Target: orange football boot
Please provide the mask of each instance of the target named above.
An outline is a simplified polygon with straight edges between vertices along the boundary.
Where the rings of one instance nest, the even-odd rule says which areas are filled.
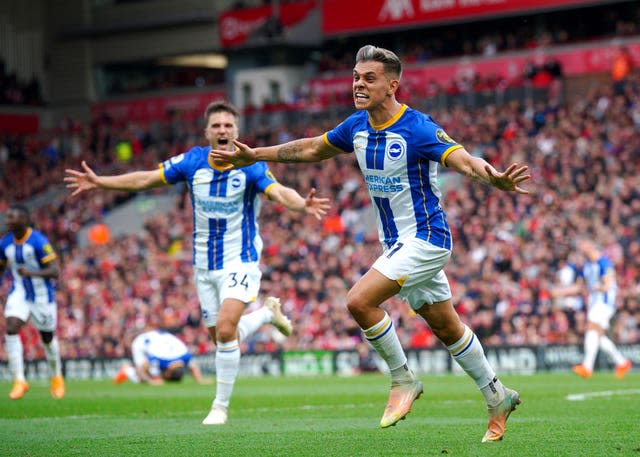
[[[628,371],[631,370],[632,366],[632,362],[630,360],[626,360],[626,361],[616,366],[615,369],[614,375],[616,379],[623,379]]]
[[[579,364],[572,367],[572,371],[583,378],[587,379],[591,377],[592,375],[592,370],[590,370],[583,364]]]
[[[29,389],[29,384],[25,381],[15,380],[13,384],[12,388],[9,394],[9,398],[13,400],[21,399]]]
[[[51,394],[54,399],[60,399],[64,397],[65,393],[65,386],[64,379],[62,375],[58,375],[51,378],[50,390]]]

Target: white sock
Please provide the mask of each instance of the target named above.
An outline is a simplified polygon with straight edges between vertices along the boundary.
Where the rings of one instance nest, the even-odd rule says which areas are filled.
[[[128,365],[124,367],[124,371],[127,377],[132,383],[136,383],[136,384],[140,383],[140,378],[135,368],[136,367],[130,366],[132,365]]]
[[[8,362],[9,370],[12,375],[14,380],[25,381],[24,369],[23,346],[19,334],[14,335],[5,335],[7,358],[8,356]]]
[[[600,337],[599,343],[600,349],[612,358],[615,364],[615,365],[619,365],[625,362],[626,360],[622,354],[619,351],[613,342],[606,336],[604,335]]]
[[[483,347],[476,336],[469,327],[465,325],[463,335],[457,342],[447,347],[453,358],[476,383],[481,392],[485,398],[488,406],[494,406],[504,399],[505,394],[503,385],[497,378],[484,353]]]
[[[49,344],[44,344],[45,354],[47,360],[50,367],[51,375],[54,376],[62,376],[62,367],[59,344],[57,337],[54,336],[52,340]]]
[[[594,366],[599,344],[600,337],[596,330],[588,330],[585,335],[584,346],[584,356],[583,365],[592,372]]]
[[[228,409],[235,381],[239,372],[240,358],[240,352],[238,339],[225,343],[217,341],[217,345],[215,362],[216,370],[216,396],[213,403],[213,407],[219,407],[224,409]]]
[[[415,378],[412,372],[407,368],[407,359],[389,315],[385,312],[382,320],[370,328],[363,331],[364,336],[371,345],[385,361],[390,369],[392,381],[407,381]]]
[[[242,342],[252,334],[258,330],[264,324],[270,323],[273,318],[273,313],[267,307],[262,307],[257,310],[247,314],[242,315],[237,327],[238,331],[239,341]]]

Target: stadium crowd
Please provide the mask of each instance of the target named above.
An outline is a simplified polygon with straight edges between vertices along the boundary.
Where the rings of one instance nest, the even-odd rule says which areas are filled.
[[[581,344],[585,325],[585,310],[581,297],[554,299],[553,289],[573,281],[569,264],[574,261],[574,239],[592,231],[615,264],[619,286],[618,313],[611,330],[614,340],[621,343],[640,343],[640,75],[636,69],[621,83],[605,82],[581,98],[560,103],[552,98],[540,103],[516,102],[473,109],[459,107],[431,112],[448,133],[471,152],[502,168],[513,161],[530,165],[533,176],[531,195],[514,197],[468,181],[457,181],[453,173],[442,172],[443,201],[453,233],[455,254],[447,269],[459,315],[472,327],[485,346],[502,345]],[[126,357],[132,336],[151,326],[176,330],[195,354],[211,353],[212,345],[201,319],[191,274],[191,209],[182,192],[174,193],[175,204],[146,221],[144,231],[81,248],[77,238],[81,226],[102,221],[107,211],[130,196],[116,193],[97,192],[86,198],[70,199],[67,192],[33,213],[34,225],[49,236],[61,257],[62,272],[57,295],[59,310],[59,336],[63,357]],[[289,212],[271,202],[264,202],[260,220],[264,242],[262,296],[277,295],[294,323],[294,334],[282,343],[273,343],[268,326],[243,345],[246,352],[285,349],[356,349],[361,341],[361,332],[345,308],[346,291],[378,255],[378,245],[367,192],[352,156],[346,155],[325,163],[310,165],[270,164],[283,183],[304,192],[315,186],[319,195],[333,197],[332,212],[322,222]],[[13,172],[4,172],[2,199],[19,199],[31,184],[60,185],[64,167],[75,167],[85,158],[101,173],[146,168],[201,141],[200,126],[176,123],[171,126],[120,124],[101,118],[90,125],[68,122],[55,132],[57,154],[47,153],[49,142],[18,137],[15,141],[33,145],[23,160],[8,160],[8,165],[29,172],[23,185]],[[406,348],[434,347],[436,340],[427,326],[411,316],[409,307],[394,297],[385,305]],[[333,127],[340,119],[328,119],[314,124],[284,125],[277,129],[257,129],[240,136],[252,145],[280,143],[286,139],[316,135]],[[42,358],[38,344],[29,344],[38,334],[31,326],[24,332],[26,359]],[[132,159],[121,163],[114,156],[115,145],[124,140],[132,144]],[[9,280],[0,283],[0,296],[6,296]],[[0,347],[0,359],[7,359]]]
[[[537,49],[553,46],[637,35],[640,16],[640,7],[632,2],[622,2],[617,4],[599,5],[583,9],[579,12],[581,21],[574,21],[576,11],[560,11],[541,13],[537,16],[523,18],[513,17],[493,19],[487,22],[470,22],[461,27],[429,27],[424,29],[407,31],[395,30],[385,36],[380,36],[377,45],[394,49],[403,62],[408,65],[424,63],[436,59],[464,56],[492,56],[496,53]],[[347,71],[351,71],[352,61],[351,49],[358,49],[370,38],[366,36],[356,36],[350,38],[342,37],[320,54],[314,55],[319,73]]]

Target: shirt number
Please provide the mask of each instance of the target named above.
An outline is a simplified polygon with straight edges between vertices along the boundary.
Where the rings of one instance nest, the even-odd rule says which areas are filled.
[[[231,273],[230,275],[232,282],[229,287],[231,288],[236,287],[239,283],[239,285],[244,286],[245,290],[247,290],[249,286],[248,282],[247,281],[247,275],[245,274],[239,282],[237,278],[237,273]]]
[[[403,247],[403,243],[402,242],[398,242],[392,250],[387,254],[387,258],[390,258]]]

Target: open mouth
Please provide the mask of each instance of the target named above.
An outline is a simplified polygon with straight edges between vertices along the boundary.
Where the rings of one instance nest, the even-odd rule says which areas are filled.
[[[227,146],[229,143],[229,139],[227,138],[220,138],[217,140],[218,146]]]
[[[360,101],[365,101],[369,99],[369,96],[365,94],[360,92],[355,92],[354,95],[355,100]]]

